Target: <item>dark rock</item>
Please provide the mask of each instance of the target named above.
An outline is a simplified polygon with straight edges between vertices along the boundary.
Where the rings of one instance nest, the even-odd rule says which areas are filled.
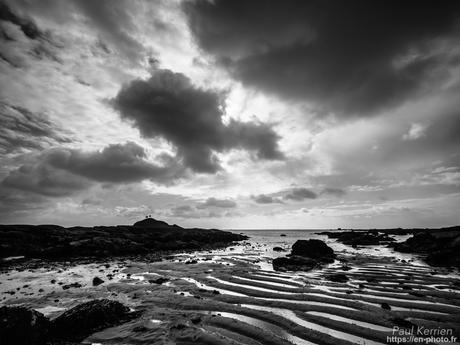
[[[350,279],[344,274],[342,273],[338,273],[336,274],[332,274],[327,276],[328,279],[333,282],[346,282]]]
[[[191,318],[191,322],[194,324],[199,324],[202,320],[200,316],[195,316],[197,317]]]
[[[149,330],[148,328],[142,325],[141,326],[137,326],[132,329],[132,331],[137,333],[141,332],[145,332]]]
[[[50,326],[49,320],[42,314],[34,310],[32,310],[19,306],[4,306],[0,308],[0,344],[5,345],[41,345],[47,342]]]
[[[280,237],[286,237],[286,234],[280,234]]]
[[[160,221],[153,218],[146,218],[142,220],[135,223],[134,224],[133,226],[137,227],[146,228],[168,228],[172,226],[163,221]]]
[[[381,308],[385,309],[386,310],[391,310],[391,306],[387,303],[385,302],[381,304]]]
[[[427,254],[425,261],[432,266],[443,267],[455,267],[460,268],[460,226],[438,229],[434,229],[427,231],[419,231],[405,241],[400,243],[395,243],[391,245],[397,251],[410,253]]]
[[[278,252],[285,252],[286,250],[284,248],[280,247],[276,246],[278,247],[274,247],[273,250],[273,251]]]
[[[64,285],[62,285],[62,289],[66,290],[72,288],[79,288],[83,286],[79,283],[77,282],[75,283]]]
[[[132,319],[136,313],[130,313],[129,308],[116,301],[103,299],[99,300],[93,300],[79,305],[67,311],[52,321],[53,332],[53,336],[57,339],[72,341],[81,341],[89,335],[102,329],[113,326]]]
[[[1,257],[23,255],[28,258],[51,259],[80,258],[107,258],[115,256],[140,255],[162,251],[179,250],[193,250],[212,249],[229,245],[236,241],[244,240],[248,237],[234,233],[212,229],[202,229],[196,228],[186,229],[149,218],[130,226],[116,226],[74,227],[68,228],[52,225],[0,225],[0,239]],[[107,263],[106,268],[110,267]]]
[[[335,255],[333,249],[329,247],[326,243],[320,240],[311,239],[309,240],[300,240],[296,241],[292,247],[291,255],[298,256],[306,257],[327,263],[330,263],[334,261]]]
[[[412,329],[412,327],[415,327],[416,325],[409,321],[399,317],[395,318],[389,319],[396,325],[403,328]]]
[[[319,267],[319,263],[315,260],[310,258],[299,256],[291,256],[289,257],[282,257],[273,259],[272,263],[274,270],[279,271],[308,271],[315,268]]]
[[[159,284],[159,285],[164,283],[168,281],[169,281],[169,279],[164,277],[160,277],[156,279],[152,279],[148,280],[150,284]]]
[[[97,286],[104,283],[104,282],[105,281],[100,278],[96,276],[96,277],[93,278],[92,284],[93,286]]]
[[[196,264],[199,262],[197,260],[193,259],[194,260],[189,260],[184,263],[186,264]]]

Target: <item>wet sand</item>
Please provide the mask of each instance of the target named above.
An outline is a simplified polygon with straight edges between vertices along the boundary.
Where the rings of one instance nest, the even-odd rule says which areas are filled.
[[[337,261],[321,269],[308,272],[273,272],[270,262],[273,258],[286,254],[273,251],[273,244],[257,237],[226,249],[179,254],[158,262],[139,262],[131,260],[115,260],[104,264],[98,263],[79,264],[63,263],[50,267],[21,270],[13,269],[0,274],[0,296],[2,305],[25,305],[53,318],[79,303],[96,298],[107,298],[119,301],[142,314],[141,318],[95,333],[86,339],[85,343],[117,344],[387,344],[387,336],[392,334],[392,329],[404,320],[417,326],[451,328],[458,336],[460,329],[460,280],[457,273],[446,269],[433,269],[413,255],[392,253],[390,249],[377,246],[354,249],[329,240],[338,254]],[[328,277],[339,272],[350,278],[346,283],[331,282]],[[276,242],[288,249],[292,243],[289,238],[281,238]],[[92,279],[97,276],[105,282],[98,286],[92,286]],[[381,303],[387,303],[392,310],[382,308]],[[159,278],[166,278],[162,284],[157,284]]]

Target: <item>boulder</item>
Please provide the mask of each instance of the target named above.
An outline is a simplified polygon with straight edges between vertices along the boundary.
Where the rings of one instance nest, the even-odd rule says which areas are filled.
[[[381,308],[387,310],[391,310],[391,306],[387,303],[385,302],[381,304]]]
[[[320,240],[314,239],[308,240],[300,240],[296,241],[292,247],[291,255],[296,256],[300,256],[310,258],[322,262],[326,263],[330,263],[334,261],[335,255],[333,249],[329,247],[326,243]]]
[[[273,248],[273,251],[278,252],[285,252],[286,250],[284,248],[277,246]]]
[[[96,277],[93,278],[92,284],[93,286],[97,286],[103,283],[105,283],[103,282],[105,281],[100,278],[96,276]]]
[[[50,328],[50,321],[42,314],[34,310],[19,306],[4,306],[0,308],[0,343],[3,345],[15,345],[19,344],[24,345],[40,345],[46,343]]]
[[[274,270],[279,271],[308,271],[315,268],[319,266],[318,261],[310,258],[299,256],[291,256],[289,257],[282,257],[273,259],[273,262],[272,262]]]
[[[119,302],[106,299],[94,300],[79,305],[65,312],[52,321],[53,336],[57,339],[71,341],[81,341],[89,335],[102,329],[116,325],[129,320],[133,317],[135,313],[130,313],[130,309]]]

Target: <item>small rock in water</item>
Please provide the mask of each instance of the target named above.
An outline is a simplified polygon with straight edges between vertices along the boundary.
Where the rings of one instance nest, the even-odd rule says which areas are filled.
[[[385,302],[381,304],[381,308],[385,309],[386,310],[391,310],[391,306],[387,303]]]
[[[105,281],[100,278],[96,276],[97,277],[94,277],[92,282],[93,286],[97,286],[103,283],[105,283],[103,282]]]
[[[286,250],[281,247],[275,247],[274,246],[273,251],[278,252],[285,252]]]
[[[286,234],[280,234],[280,237],[286,237]]]

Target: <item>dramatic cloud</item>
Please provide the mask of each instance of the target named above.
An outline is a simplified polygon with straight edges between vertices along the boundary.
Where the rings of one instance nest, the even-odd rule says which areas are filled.
[[[149,80],[135,80],[122,88],[112,103],[119,110],[122,117],[132,121],[144,137],[151,138],[159,136],[164,138],[174,145],[177,149],[179,157],[183,158],[185,165],[195,171],[209,173],[216,172],[220,167],[214,152],[222,152],[238,148],[254,151],[257,158],[273,160],[284,158],[277,145],[278,136],[270,125],[259,123],[243,123],[231,119],[227,125],[223,121],[222,96],[218,93],[201,89],[194,86],[188,78],[182,74],[166,70],[156,70]]]
[[[11,171],[7,177],[2,182],[3,187],[11,188],[28,192],[32,192],[41,195],[57,197],[64,196],[68,196],[78,191],[88,188],[91,184],[86,179],[70,174],[64,170],[56,169],[46,164],[36,163],[38,164],[26,164],[15,170]]]
[[[107,0],[90,1],[84,0],[74,0],[75,5],[85,14],[90,21],[91,25],[98,29],[102,36],[116,46],[121,53],[132,60],[137,61],[141,58],[144,51],[144,46],[131,34],[135,28],[135,20],[133,16],[134,7],[134,3],[130,1],[124,0],[115,1]]]
[[[213,207],[222,208],[234,208],[238,205],[232,200],[226,199],[217,199],[213,197],[209,198],[205,201],[205,202],[198,205],[197,208],[202,208],[200,209]]]
[[[289,200],[298,201],[302,201],[308,199],[314,199],[318,198],[318,195],[314,192],[308,189],[304,188],[294,188],[284,196],[284,199]]]
[[[0,120],[2,124],[0,128],[0,152],[9,153],[23,150],[24,149],[41,149],[53,145],[70,142],[70,139],[59,133],[63,131],[60,129],[42,114],[35,114],[23,108],[10,105],[4,102],[0,102]]]
[[[177,166],[167,157],[161,157],[166,164],[162,166],[154,164],[146,160],[147,156],[143,148],[135,143],[129,142],[125,144],[111,145],[100,151],[90,152],[84,152],[76,150],[59,148],[49,150],[38,156],[33,163],[25,164],[9,173],[2,182],[3,187],[13,188],[49,196],[61,196],[70,195],[77,191],[88,188],[92,181],[111,183],[128,183],[137,182],[148,179],[162,183],[168,183],[179,177],[181,173],[181,168]]]
[[[309,101],[323,110],[346,115],[366,115],[399,104],[415,93],[429,86],[434,90],[450,64],[457,63],[458,59],[453,59],[449,46],[443,48],[442,43],[450,40],[455,44],[457,35],[452,31],[459,18],[460,3],[456,1],[424,1],[415,3],[406,1],[367,1],[361,0],[343,1],[301,0],[275,1],[218,0],[214,1],[197,0],[184,2],[184,10],[188,17],[191,30],[201,48],[211,54],[237,78],[250,86],[279,95],[280,97],[302,101]]]
[[[34,21],[28,18],[22,17],[12,11],[8,5],[2,1],[0,1],[0,20],[12,23],[20,27],[21,30],[25,35],[31,39],[36,39],[45,37],[45,34],[40,30],[38,28]]]

